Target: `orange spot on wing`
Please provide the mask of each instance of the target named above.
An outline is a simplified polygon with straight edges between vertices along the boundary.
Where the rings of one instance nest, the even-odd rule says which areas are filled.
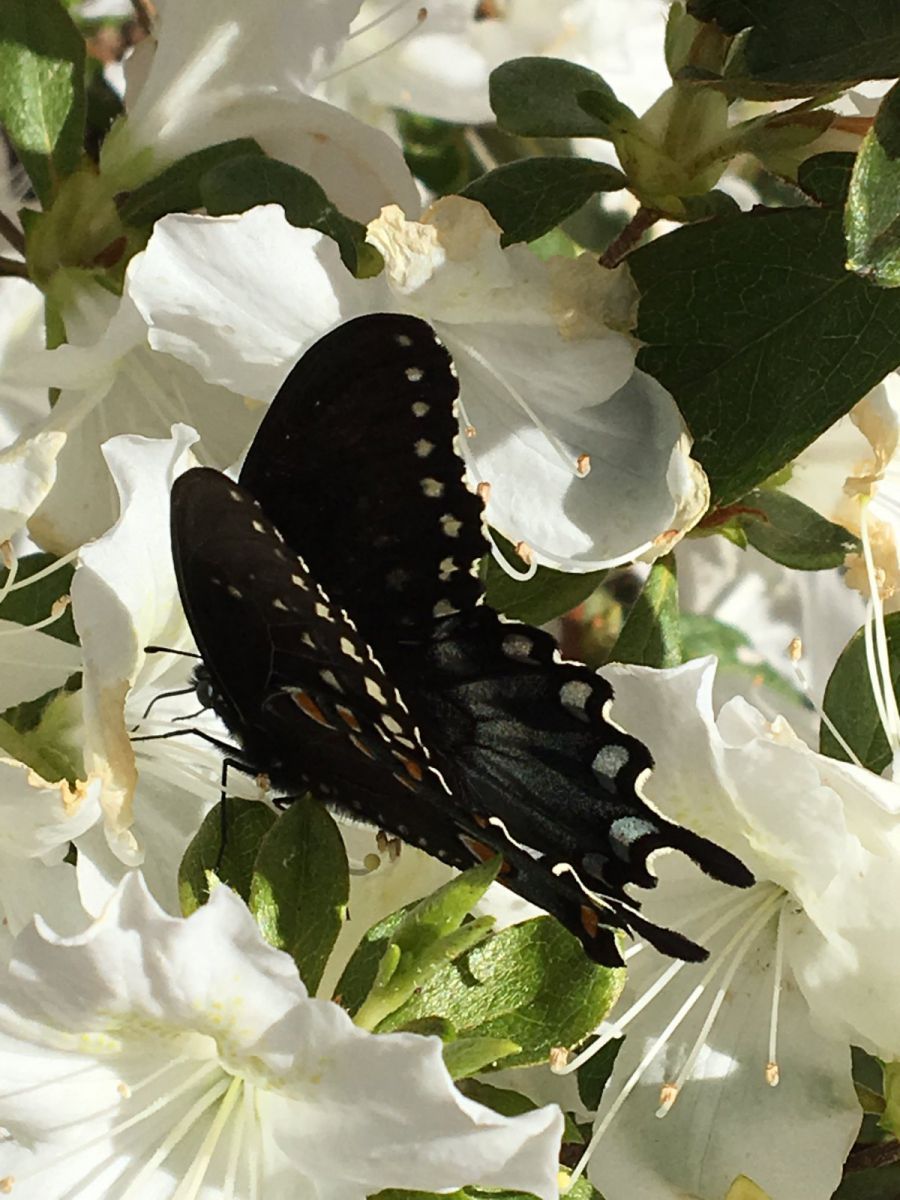
[[[421,782],[423,775],[423,768],[419,763],[412,759],[403,759],[403,766],[410,777],[417,782]]]
[[[582,926],[589,937],[594,938],[598,935],[599,921],[598,915],[594,909],[586,905],[580,905],[580,917]]]
[[[302,691],[293,691],[291,695],[292,700],[305,714],[318,723],[329,729],[335,728],[328,720],[314,700],[306,693]]]
[[[350,739],[351,743],[362,753],[367,757],[371,759],[375,757],[374,753],[369,748],[362,740],[351,734]]]
[[[347,725],[356,732],[360,732],[361,728],[360,724],[354,713],[348,708],[342,705],[336,705],[335,707],[338,714]]]

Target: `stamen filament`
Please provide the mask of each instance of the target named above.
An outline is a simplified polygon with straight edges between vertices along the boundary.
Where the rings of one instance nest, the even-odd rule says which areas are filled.
[[[801,667],[799,661],[802,654],[802,641],[798,638],[794,638],[789,647],[789,652],[795,677],[799,687],[812,706],[821,723],[826,727],[847,755],[850,761],[862,768],[862,764],[855,752],[820,704],[815,699],[808,681]]]
[[[14,584],[18,569],[18,558],[14,553],[10,542],[7,541],[2,544],[2,555],[4,564],[7,569],[7,577],[0,589],[0,603],[2,603],[11,590]]]
[[[599,1124],[569,1179],[569,1190],[574,1185],[584,1172],[595,1148],[654,1058],[691,1010],[702,994],[704,988],[698,984],[692,991],[659,1036],[655,1040],[623,1087],[616,1099],[603,1119]]]
[[[774,976],[769,1035],[768,1056],[765,1072],[766,1081],[773,1087],[778,1085],[780,1077],[777,1056],[778,1021],[783,977],[784,943],[784,918],[787,906],[787,897],[784,896],[778,918],[774,964]]]
[[[363,25],[356,29],[352,28],[345,41],[348,42],[358,37],[363,35],[380,24],[388,20],[398,11],[408,6],[411,0],[397,0],[397,2]]]
[[[242,1100],[234,1119],[223,1188],[223,1200],[234,1200],[237,1192],[238,1175],[243,1147],[245,1141],[247,1125],[247,1114],[246,1103]],[[243,1091],[247,1091],[246,1086]]]
[[[149,1158],[144,1163],[140,1171],[121,1195],[120,1200],[135,1200],[140,1195],[143,1185],[171,1154],[200,1118],[231,1086],[230,1078],[222,1074],[197,1100],[171,1130]],[[150,1107],[160,1107],[171,1102],[172,1096],[161,1097],[161,1104]],[[209,1073],[210,1065],[205,1063],[205,1071]],[[216,1073],[220,1073],[221,1068],[214,1066]],[[147,1109],[140,1119],[149,1114]],[[186,1089],[182,1088],[178,1092],[182,1092]]]
[[[346,73],[362,66],[385,53],[389,52],[416,33],[422,26],[428,15],[427,7],[420,7],[416,15],[415,24],[392,41],[360,59],[316,80],[320,84],[328,82]]]
[[[565,1065],[553,1070],[558,1074],[568,1074],[576,1070],[612,1040],[623,1035],[624,1028],[649,1005],[681,971],[688,964],[681,960],[676,960],[670,964],[654,982],[628,1010],[613,1022],[605,1022],[607,1029],[586,1049]],[[697,935],[697,941],[705,942],[749,907],[754,907],[761,902],[755,888],[739,897],[719,915],[717,919]]]
[[[44,568],[14,583],[9,587],[9,591],[17,591],[39,581],[74,560],[80,552],[80,547],[61,556]]]
[[[172,1200],[196,1200],[205,1178],[217,1145],[228,1123],[243,1086],[243,1080],[235,1076],[229,1085],[210,1126],[190,1166],[172,1196]]]
[[[685,1082],[689,1078],[698,1057],[704,1047],[736,973],[751,946],[771,915],[771,910],[780,898],[775,894],[768,903],[764,903],[752,919],[748,927],[737,930],[710,967],[700,985],[705,988],[728,957],[732,955],[700,1030],[688,1054],[673,1083],[667,1085],[662,1089],[661,1104],[655,1115],[659,1118],[664,1117],[673,1106]]]
[[[860,523],[863,552],[870,592],[870,602],[867,612],[867,626],[866,649],[876,707],[894,759],[900,750],[900,712],[892,685],[889,652],[884,621],[883,603],[876,573],[868,528],[867,501],[864,497],[861,502],[861,516]],[[871,655],[871,646],[868,633],[870,623],[874,628],[875,655]],[[877,667],[873,673],[875,663]]]
[[[0,629],[0,637],[13,637],[26,632],[33,632],[38,631],[52,624],[61,617],[71,602],[71,596],[65,595],[53,602],[50,614],[41,620],[29,625],[13,625]]]
[[[518,572],[505,556],[495,540],[489,527],[485,525],[485,532],[491,544],[493,557],[506,574],[516,581],[525,582],[533,578],[537,570],[537,562],[533,559],[524,572]]]

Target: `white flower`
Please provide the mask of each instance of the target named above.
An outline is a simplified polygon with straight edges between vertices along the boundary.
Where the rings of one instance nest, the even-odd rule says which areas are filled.
[[[116,492],[100,451],[100,444],[117,433],[168,437],[173,424],[182,421],[197,428],[203,439],[204,462],[219,467],[230,465],[246,448],[258,419],[243,397],[206,383],[199,375],[172,356],[156,352],[149,332],[131,298],[133,272],[140,270],[140,255],[129,266],[123,295],[118,302],[102,288],[84,288],[77,293],[77,305],[66,314],[71,344],[30,354],[28,365],[16,368],[17,379],[64,389],[41,429],[14,451],[36,457],[41,446],[44,460],[55,447],[54,460],[43,469],[42,482],[53,484],[29,523],[29,532],[45,548],[61,555],[104,532],[117,516]],[[61,449],[52,439],[66,435]],[[53,483],[49,468],[55,464],[56,477]]]
[[[659,384],[633,367],[637,344],[624,331],[635,294],[626,274],[603,271],[590,256],[542,263],[520,244],[501,249],[498,229],[481,205],[452,196],[437,203],[422,222],[406,221],[397,209],[388,209],[369,227],[369,237],[386,258],[386,271],[376,279],[354,280],[341,265],[335,245],[322,235],[288,226],[279,208],[268,206],[234,218],[168,217],[159,222],[140,263],[131,276],[131,295],[149,326],[153,345],[195,368],[208,381],[260,399],[271,399],[294,359],[324,332],[361,311],[410,311],[432,322],[454,358],[460,377],[464,436],[460,441],[473,484],[489,483],[488,519],[506,536],[529,547],[531,560],[579,572],[665,550],[703,514],[707,500],[706,479],[688,454],[690,442],[674,401]],[[216,264],[229,263],[227,275]]]
[[[323,89],[328,98],[370,120],[376,111],[400,108],[449,121],[477,124],[494,120],[487,93],[491,70],[507,60],[525,56],[545,55],[577,61],[600,73],[625,103],[642,113],[670,83],[663,54],[666,6],[663,0],[586,0],[550,5],[541,0],[484,0],[439,0],[428,4],[425,18],[417,21],[417,6],[388,0],[366,0]]]
[[[185,849],[219,794],[219,752],[190,736],[133,742],[132,737],[203,728],[227,740],[228,735],[211,714],[193,716],[181,726],[172,722],[196,711],[198,702],[189,678],[193,660],[175,655],[143,652],[148,644],[162,645],[176,651],[193,645],[177,596],[169,540],[169,494],[174,478],[195,461],[189,451],[197,436],[193,430],[177,425],[167,441],[121,436],[105,444],[102,450],[120,497],[121,517],[104,536],[83,548],[72,586],[73,614],[84,652],[84,753],[86,770],[102,779],[102,818],[77,839],[79,884],[86,907],[96,914],[127,869],[140,864],[155,896],[169,909],[177,912],[177,869]],[[152,703],[152,716],[143,716]]]
[[[866,540],[874,563],[876,586],[888,612],[900,609],[900,375],[892,373],[814,442],[793,462],[791,479],[783,486],[785,491]],[[847,560],[846,583],[867,597],[873,593],[864,554],[849,554]]]
[[[126,115],[110,132],[101,152],[101,174],[122,190],[134,187],[185,155],[202,148],[241,137],[254,137],[266,152],[311,174],[341,211],[354,219],[369,220],[384,203],[399,202],[415,211],[419,196],[398,147],[385,135],[310,94],[327,72],[358,8],[360,0],[301,0],[287,6],[279,0],[260,0],[252,5],[232,0],[157,0],[159,19],[153,36],[137,48],[127,66]]]
[[[440,1040],[408,1034],[373,1035],[358,1028],[337,1004],[309,998],[290,957],[264,943],[244,905],[224,886],[215,891],[208,905],[184,920],[161,912],[136,874],[124,881],[99,920],[80,936],[61,939],[41,924],[23,932],[0,990],[0,1120],[12,1135],[0,1148],[3,1187],[25,1200],[59,1200],[76,1192],[84,1200],[130,1195],[228,1197],[360,1199],[385,1187],[450,1191],[467,1184],[512,1188],[554,1200],[562,1116],[551,1107],[513,1118],[502,1117],[457,1093],[443,1064]]]
[[[47,387],[19,385],[12,377],[19,365],[44,348],[44,320],[43,297],[39,289],[25,279],[10,276],[0,278],[0,445],[7,446],[47,414],[49,408]],[[5,483],[0,486],[0,497],[9,497]]]
[[[781,718],[771,722],[738,697],[713,716],[714,660],[701,660],[667,671],[622,666],[603,670],[616,689],[615,718],[652,746],[657,766],[646,786],[648,800],[666,816],[718,842],[739,856],[757,877],[757,885],[737,898],[712,881],[689,877],[672,858],[659,863],[662,899],[647,898],[647,917],[654,919],[657,905],[676,912],[692,937],[711,949],[708,965],[662,964],[647,947],[631,949],[627,995],[611,1016],[610,1035],[627,1034],[598,1115],[599,1150],[591,1161],[591,1177],[609,1200],[641,1195],[642,1200],[668,1200],[680,1190],[707,1200],[718,1200],[741,1170],[772,1195],[827,1200],[835,1189],[861,1117],[850,1074],[850,1042],[891,1061],[900,1057],[900,961],[886,949],[895,941],[900,898],[900,786],[855,766],[813,752]]]

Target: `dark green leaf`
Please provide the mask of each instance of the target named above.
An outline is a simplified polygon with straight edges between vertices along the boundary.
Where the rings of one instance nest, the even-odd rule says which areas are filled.
[[[74,171],[82,156],[85,116],[84,75],[85,48],[83,38],[58,0],[6,0],[0,6],[0,122],[16,150],[43,205],[47,208],[61,179]]]
[[[872,286],[845,270],[841,213],[822,209],[799,208],[775,211],[760,210],[681,229],[631,253],[628,261],[641,293],[637,335],[645,343],[637,362],[672,392],[694,435],[693,453],[708,473],[715,504],[729,504],[785,465],[900,363],[900,294]]]
[[[349,893],[349,873],[344,843],[337,825],[324,807],[310,798],[294,801],[269,830],[261,844],[254,864],[249,905],[265,938],[274,946],[291,954],[310,993],[314,994],[342,925]]]
[[[622,189],[626,184],[626,178],[620,171],[608,165],[574,157],[527,158],[503,165],[471,182],[460,194],[484,204],[503,231],[502,244],[536,240],[576,211],[595,193]]]
[[[532,1099],[512,1089],[496,1087],[478,1079],[471,1078],[460,1080],[457,1085],[460,1091],[468,1097],[502,1115],[512,1117],[534,1110],[540,1106]],[[566,1143],[583,1144],[584,1140],[571,1115],[564,1112],[565,1126],[562,1141]]]
[[[892,755],[878,715],[867,662],[863,628],[850,640],[838,659],[827,684],[823,702],[825,712],[864,766],[879,775],[891,761]],[[900,695],[900,612],[884,617],[891,682],[895,695]],[[823,722],[820,732],[820,751],[832,757],[845,760],[849,757]]]
[[[887,1166],[853,1171],[845,1175],[838,1189],[834,1194],[833,1200],[896,1200],[900,1194],[900,1163]]]
[[[384,1032],[418,1016],[437,1015],[450,1019],[460,1036],[508,1038],[523,1047],[519,1054],[503,1060],[503,1067],[527,1065],[546,1061],[552,1048],[576,1046],[599,1024],[619,994],[625,972],[597,966],[588,960],[578,940],[551,917],[543,917],[504,929],[457,960],[436,971],[408,1001],[379,1028]]]
[[[900,287],[900,155],[900,83],[888,93],[881,106],[875,126],[866,136],[858,153],[845,214],[845,226],[849,268],[885,287]]]
[[[848,152],[828,152],[808,158],[800,166],[798,172],[798,184],[802,191],[825,206],[836,207],[845,203],[848,193],[856,156]]]
[[[682,660],[680,636],[677,574],[674,556],[670,554],[656,561],[653,565],[640,594],[631,609],[610,655],[610,661],[636,664],[661,668],[679,665]]]
[[[405,159],[411,171],[432,191],[439,196],[458,191],[483,171],[469,144],[466,127],[398,110],[396,117]]]
[[[728,93],[758,99],[808,96],[813,94],[841,90],[853,83],[866,79],[895,78],[900,64],[900,7],[895,0],[832,0],[824,7],[821,0],[689,0],[688,11],[699,19],[717,22],[728,34],[742,33],[733,47],[724,74]]]
[[[349,270],[356,272],[365,250],[365,227],[343,215],[331,202],[315,179],[287,163],[252,155],[229,160],[206,172],[199,183],[204,205],[211,216],[245,212],[256,205],[275,203],[282,205],[287,220],[297,227],[314,229],[332,238],[338,245],[343,261]]]
[[[603,1091],[611,1074],[620,1049],[624,1042],[624,1038],[619,1038],[609,1041],[577,1070],[577,1080],[579,1096],[584,1107],[594,1112],[599,1106]]]
[[[216,167],[237,160],[258,159],[264,154],[261,148],[253,138],[241,138],[203,148],[184,157],[124,197],[118,206],[122,221],[134,226],[149,226],[169,212],[188,212],[204,206],[204,197],[201,191],[201,182],[204,176]]]
[[[842,565],[847,554],[860,549],[860,541],[841,526],[828,521],[806,505],[790,496],[776,490],[762,489],[749,492],[741,501],[741,507],[751,510],[742,514],[741,521],[750,544],[767,557],[788,567],[803,570],[824,570]]]
[[[564,137],[581,136],[607,138],[609,134],[607,124],[584,111],[577,99],[580,93],[595,91],[613,97],[612,91],[601,76],[587,68],[564,60],[547,57],[525,57],[505,62],[492,72],[490,78],[490,103],[500,126],[509,132],[528,137]]]
[[[276,819],[273,811],[260,802],[227,797],[210,810],[188,847],[179,868],[179,897],[183,915],[188,915],[208,901],[212,876],[229,886],[245,900],[249,899],[254,862],[262,839]]]
[[[606,571],[583,573],[561,572],[540,565],[531,579],[521,580],[511,577],[496,561],[490,553],[482,561],[482,576],[485,586],[487,604],[510,618],[536,625],[541,625],[570,611],[586,600],[596,589],[606,576]],[[524,570],[524,565],[518,558],[510,543],[495,531],[493,535],[501,551],[517,571]]]
[[[0,620],[12,621],[24,625],[30,625],[48,617],[54,602],[69,592],[74,572],[73,564],[65,564],[29,586],[10,592],[0,606]],[[16,582],[24,581],[56,562],[55,556],[47,553],[33,553],[18,560]],[[79,640],[75,630],[70,606],[58,620],[47,626],[43,632],[75,646]],[[9,571],[0,568],[0,588],[6,581]]]

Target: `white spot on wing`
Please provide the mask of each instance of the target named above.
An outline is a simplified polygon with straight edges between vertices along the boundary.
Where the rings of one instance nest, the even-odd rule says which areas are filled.
[[[367,693],[380,704],[386,706],[387,701],[381,688],[377,682],[366,676],[364,682]]]
[[[398,334],[395,338],[395,342],[402,347],[408,347],[412,345],[412,340],[407,334]]]
[[[429,498],[438,498],[442,496],[445,489],[443,483],[431,477],[427,477],[420,480],[420,486],[424,495]]]
[[[424,377],[424,373],[422,369],[418,367],[410,367],[405,370],[406,379],[414,383],[421,381]]]
[[[628,750],[620,745],[611,744],[602,748],[595,757],[592,764],[595,771],[607,777],[614,778],[622,768],[628,763],[630,756]]]
[[[340,641],[340,645],[342,652],[356,662],[360,664],[363,660],[357,651],[353,643],[345,637],[341,637]]]
[[[430,411],[430,406],[426,403],[422,401],[416,401],[412,406],[412,411],[415,417],[422,418]]]
[[[448,513],[441,516],[440,523],[443,531],[446,536],[453,538],[457,537],[462,526],[461,522],[451,514]]]
[[[434,445],[435,444],[423,438],[418,440],[415,444],[415,453],[420,458],[425,458],[429,456],[434,449]]]

